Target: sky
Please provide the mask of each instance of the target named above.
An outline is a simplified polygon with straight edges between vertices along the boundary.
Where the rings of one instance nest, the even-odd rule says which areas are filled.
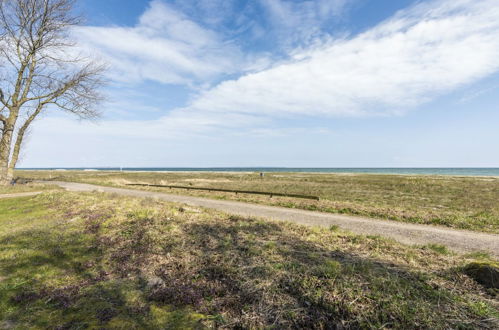
[[[406,167],[499,167],[499,0],[493,0],[221,0],[78,0],[76,11],[86,15],[86,23],[70,31],[80,48],[108,64],[106,102],[100,106],[104,116],[97,121],[80,121],[53,108],[35,122],[26,143],[19,167]]]

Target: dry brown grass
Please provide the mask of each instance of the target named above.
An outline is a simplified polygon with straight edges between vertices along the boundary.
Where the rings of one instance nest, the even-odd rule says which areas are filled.
[[[146,183],[180,185],[189,185],[199,187],[264,191],[295,194],[316,195],[320,197],[320,201],[241,194],[194,191],[179,189],[167,189],[155,188],[155,190],[181,194],[243,201],[326,212],[357,215],[415,223],[439,225],[455,228],[495,233],[499,232],[499,178],[487,177],[416,176],[402,175],[371,175],[366,174],[350,175],[293,173],[268,173],[262,181],[257,173],[206,173],[192,172],[174,173],[140,172],[125,173],[115,172],[53,172],[27,172],[21,171],[22,176],[34,176],[42,178],[58,177],[63,180],[119,186],[123,186],[129,183]]]
[[[496,291],[483,288],[462,272],[461,268],[476,257],[456,256],[434,246],[422,247],[409,247],[378,237],[353,235],[332,229],[310,228],[292,224],[245,218],[171,204],[151,199],[137,199],[94,193],[48,193],[36,197],[0,202],[0,275],[3,279],[0,291],[0,317],[19,327],[56,327],[77,328],[88,327],[121,328],[173,327],[182,328],[211,327],[234,328],[384,328],[493,328],[497,326],[498,306]]]
[[[55,185],[36,183],[29,183],[27,184],[20,184],[12,186],[13,185],[4,186],[0,186],[0,194],[11,194],[16,193],[33,192],[49,190],[61,190],[61,188]]]

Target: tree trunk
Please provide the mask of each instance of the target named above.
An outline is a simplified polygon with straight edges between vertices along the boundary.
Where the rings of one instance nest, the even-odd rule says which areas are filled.
[[[8,185],[12,179],[9,176],[9,161],[11,141],[12,141],[13,127],[6,126],[4,128],[2,136],[0,142],[0,185]]]
[[[14,177],[14,169],[9,166],[7,170],[7,182],[12,182],[12,180]]]
[[[28,119],[27,121],[18,131],[14,147],[9,164],[8,165],[7,173],[7,177],[9,181],[13,179],[14,175],[14,170],[19,158],[19,155],[25,133],[27,128],[31,122],[32,120]]]
[[[8,168],[5,164],[3,160],[0,160],[0,186],[5,186],[9,184],[10,182],[10,180],[8,178]]]
[[[11,152],[11,147],[13,135],[16,123],[18,118],[19,112],[19,107],[10,107],[10,114],[8,119],[4,122],[1,139],[0,140],[0,185],[7,185],[11,183],[13,172],[9,170],[9,163]]]

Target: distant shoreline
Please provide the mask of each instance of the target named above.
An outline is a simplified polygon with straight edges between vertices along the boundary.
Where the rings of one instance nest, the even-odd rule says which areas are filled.
[[[330,174],[375,174],[379,175],[383,174],[392,175],[414,175],[447,176],[486,177],[499,177],[499,168],[306,168],[266,167],[221,167],[199,168],[162,168],[158,167],[146,168],[118,168],[106,167],[84,168],[64,168],[19,168],[15,170],[36,171],[84,171],[133,172],[163,172],[167,173],[196,172],[245,173],[263,172],[268,173],[301,173]]]

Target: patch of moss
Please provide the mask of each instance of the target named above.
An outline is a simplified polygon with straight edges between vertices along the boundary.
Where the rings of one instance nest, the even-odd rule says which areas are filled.
[[[470,263],[463,268],[464,273],[471,277],[476,281],[484,286],[488,288],[495,289],[499,289],[499,263],[496,262],[478,261]]]

